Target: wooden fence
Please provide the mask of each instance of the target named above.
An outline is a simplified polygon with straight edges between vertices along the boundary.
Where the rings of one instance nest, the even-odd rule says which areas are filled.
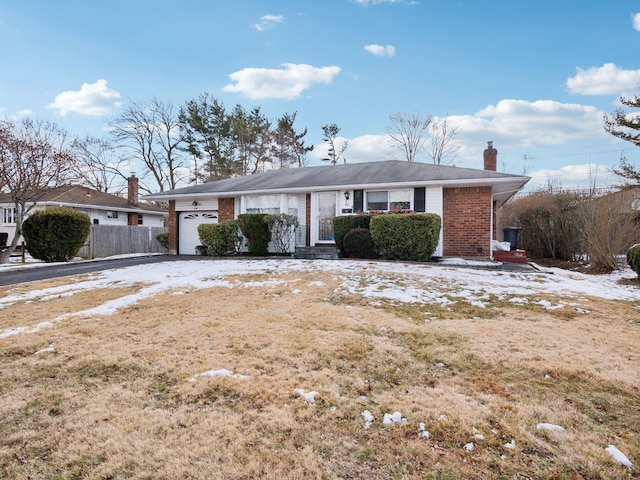
[[[89,235],[85,243],[76,256],[89,259],[135,253],[167,253],[167,250],[159,244],[155,237],[156,235],[167,231],[167,229],[163,227],[129,226],[92,225]]]

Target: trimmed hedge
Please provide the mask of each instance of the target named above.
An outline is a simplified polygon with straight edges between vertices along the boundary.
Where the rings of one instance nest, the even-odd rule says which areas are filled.
[[[638,276],[640,279],[640,244],[636,244],[629,249],[627,253],[627,260],[629,265],[632,269]]]
[[[27,249],[32,257],[48,262],[56,262],[67,261],[75,256],[86,240],[90,231],[91,221],[87,215],[77,210],[64,207],[58,207],[34,212],[23,223],[22,227]]]
[[[359,215],[336,216],[333,221],[334,229],[334,240],[337,248],[343,249],[343,240],[346,234],[351,230],[362,228],[369,229],[372,216],[368,214],[357,214]]]
[[[389,214],[377,215],[372,218],[370,224],[371,236],[376,249],[385,259],[415,261],[426,261],[430,259],[438,245],[439,235],[441,227],[441,218],[435,214],[426,213],[424,214]]]
[[[205,250],[205,255],[222,256],[229,253],[237,253],[239,250],[239,246],[242,240],[237,220],[227,220],[217,224],[201,224],[197,226],[200,241]]]
[[[242,233],[247,240],[247,247],[250,253],[257,256],[264,256],[268,255],[268,248],[271,238],[271,234],[266,220],[267,214],[240,214],[237,219],[239,227]]]
[[[350,258],[371,259],[377,258],[377,255],[375,247],[371,237],[371,231],[367,228],[358,228],[348,231],[344,237],[343,242],[345,252]]]

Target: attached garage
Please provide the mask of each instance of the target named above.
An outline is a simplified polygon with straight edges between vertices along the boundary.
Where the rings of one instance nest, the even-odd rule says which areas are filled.
[[[179,216],[179,226],[178,249],[178,253],[182,255],[196,255],[196,246],[200,245],[200,241],[197,228],[201,224],[213,224],[218,223],[218,211],[191,211],[189,212],[181,212]]]

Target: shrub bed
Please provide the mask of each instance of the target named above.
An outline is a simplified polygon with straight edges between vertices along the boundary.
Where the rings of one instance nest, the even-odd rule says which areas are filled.
[[[67,261],[75,256],[84,243],[90,231],[91,222],[87,215],[77,210],[63,207],[59,207],[34,212],[23,223],[23,235],[25,239],[27,249],[32,257],[48,262],[56,262]]]
[[[346,234],[351,230],[362,228],[369,229],[372,216],[368,214],[359,214],[357,215],[351,215],[335,217],[333,222],[334,226],[334,240],[337,248],[343,250],[343,240]]]
[[[267,214],[240,214],[237,219],[239,227],[243,235],[247,240],[247,247],[250,253],[257,256],[264,256],[268,255],[268,248],[271,237],[268,225],[266,221]]]
[[[371,231],[367,228],[356,228],[347,232],[343,240],[344,249],[349,258],[372,259],[377,258],[377,254],[371,236]]]
[[[198,232],[201,244],[204,248],[204,252],[201,251],[200,254],[215,256],[222,256],[231,253],[238,253],[242,237],[237,220],[227,220],[217,224],[202,224],[198,225]]]
[[[371,220],[370,225],[371,236],[376,250],[386,259],[414,261],[426,261],[430,259],[438,244],[441,221],[439,215],[426,213],[427,214],[387,214],[374,216]]]

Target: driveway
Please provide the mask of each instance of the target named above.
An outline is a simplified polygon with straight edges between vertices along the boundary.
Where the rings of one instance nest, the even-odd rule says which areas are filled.
[[[48,264],[40,264],[26,268],[19,266],[8,267],[0,269],[0,286],[7,286],[21,283],[95,272],[105,270],[146,264],[172,261],[201,260],[202,257],[193,256],[153,255],[151,256],[140,256],[103,260]]]

